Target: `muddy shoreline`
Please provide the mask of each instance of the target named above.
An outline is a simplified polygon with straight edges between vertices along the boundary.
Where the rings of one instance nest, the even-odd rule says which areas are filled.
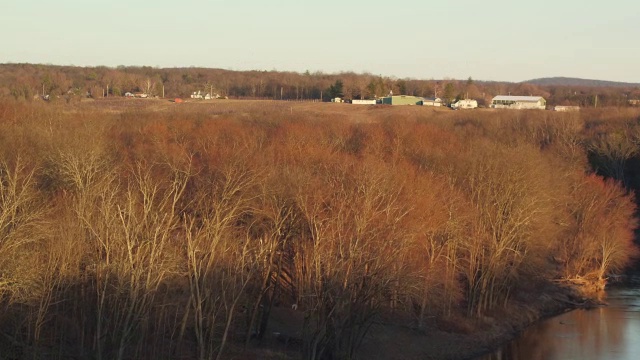
[[[577,308],[586,308],[594,306],[596,302],[587,299],[574,288],[563,287],[538,294],[535,301],[516,301],[510,304],[508,308],[498,313],[493,317],[486,316],[469,324],[463,324],[465,320],[461,319],[458,325],[463,329],[467,326],[468,332],[459,332],[445,331],[435,328],[420,332],[405,326],[385,324],[378,324],[372,328],[359,353],[359,359],[370,359],[397,360],[404,359],[449,359],[453,360],[474,359],[491,353],[515,338],[528,327],[544,319],[558,315]]]
[[[410,319],[387,317],[375,323],[364,340],[357,354],[357,359],[404,360],[446,359],[455,360],[476,359],[493,352],[514,339],[528,327],[542,320],[579,308],[591,308],[599,303],[587,297],[577,288],[565,286],[553,286],[539,292],[520,294],[519,299],[514,299],[507,308],[475,320],[464,317],[456,317],[445,320],[435,320],[425,330],[417,330]],[[243,355],[236,353],[231,357],[242,359],[300,359],[300,345],[302,340],[291,334],[296,326],[292,326],[292,312],[286,311],[282,322],[276,320],[262,345],[252,349]],[[282,341],[281,331],[290,332],[286,337],[287,341]]]

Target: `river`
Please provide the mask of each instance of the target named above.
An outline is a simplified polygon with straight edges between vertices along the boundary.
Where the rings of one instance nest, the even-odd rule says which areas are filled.
[[[636,284],[630,287],[615,288],[608,291],[606,297],[607,306],[589,310],[576,310],[548,319],[530,327],[517,338],[494,353],[480,358],[482,360],[592,360],[600,359],[615,360],[640,360],[640,284]]]

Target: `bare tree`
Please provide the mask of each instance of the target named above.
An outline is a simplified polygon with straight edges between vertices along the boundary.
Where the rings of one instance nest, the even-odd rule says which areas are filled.
[[[33,272],[23,267],[29,263],[21,258],[28,255],[26,248],[43,240],[45,208],[38,197],[36,190],[36,167],[28,167],[24,160],[19,156],[12,161],[0,160],[0,298],[10,298],[9,302],[25,297],[30,291],[25,285],[29,282],[28,279],[18,279],[23,276],[38,276]]]
[[[187,241],[188,275],[190,287],[190,295],[189,306],[193,311],[194,329],[198,347],[198,359],[203,359],[221,358],[238,302],[242,297],[247,286],[256,274],[249,247],[250,241],[240,239],[245,237],[236,227],[236,223],[248,210],[251,196],[248,191],[255,181],[254,174],[239,163],[231,163],[226,166],[213,184],[214,192],[203,197],[198,205],[200,215],[187,223]],[[219,338],[217,331],[221,325],[223,330]]]
[[[302,305],[306,312],[303,338],[304,342],[304,357],[310,359],[319,359],[329,356],[348,359],[353,357],[379,309],[385,302],[381,296],[389,292],[397,271],[404,268],[402,252],[407,248],[401,245],[404,235],[400,224],[407,211],[399,202],[400,187],[395,186],[392,176],[375,167],[351,168],[347,165],[341,165],[328,171],[328,178],[320,180],[323,188],[314,189],[311,196],[307,191],[299,193],[298,202],[307,220],[311,235],[304,250],[307,283],[304,289]]]
[[[626,163],[631,158],[639,153],[638,145],[626,130],[623,132],[605,133],[592,141],[589,145],[589,150],[597,157],[596,162],[597,170],[601,171],[603,175],[612,177],[620,181],[626,186],[629,184],[625,172]]]

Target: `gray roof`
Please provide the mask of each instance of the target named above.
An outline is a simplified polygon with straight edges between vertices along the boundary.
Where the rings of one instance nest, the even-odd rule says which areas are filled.
[[[541,99],[543,99],[542,97],[538,96],[511,96],[499,95],[495,97],[494,96],[493,100],[511,101],[530,102],[537,102]]]

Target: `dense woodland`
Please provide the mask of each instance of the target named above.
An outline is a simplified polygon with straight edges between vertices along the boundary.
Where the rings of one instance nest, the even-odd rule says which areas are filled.
[[[0,98],[5,97],[30,100],[43,94],[50,95],[52,100],[61,99],[70,102],[89,95],[94,98],[106,96],[122,96],[127,92],[143,92],[155,96],[162,96],[162,90],[166,98],[187,97],[196,91],[234,98],[293,100],[327,100],[336,96],[352,99],[382,97],[390,93],[429,97],[436,95],[447,102],[466,97],[477,99],[480,105],[488,105],[494,95],[529,95],[544,96],[550,106],[559,105],[575,105],[584,107],[605,106],[627,106],[630,99],[640,99],[640,87],[631,85],[603,87],[537,85],[530,83],[512,83],[449,79],[435,80],[398,79],[392,77],[369,74],[344,73],[338,74],[280,72],[276,71],[234,71],[218,69],[190,68],[116,67],[81,67],[25,64],[0,64]]]
[[[421,332],[445,319],[474,319],[497,314],[515,300],[531,301],[539,288],[562,281],[603,286],[607,277],[626,268],[636,253],[632,235],[636,226],[634,194],[629,189],[638,186],[637,164],[640,144],[640,111],[627,108],[561,113],[542,111],[424,111],[409,107],[361,107],[356,121],[350,118],[348,104],[317,104],[300,111],[283,102],[252,102],[218,105],[178,104],[164,107],[109,111],[96,105],[107,100],[83,104],[2,100],[0,104],[0,343],[2,358],[191,359],[221,359],[254,347],[267,333],[274,309],[283,307],[301,315],[304,324],[291,337],[291,347],[305,359],[353,359],[373,321],[398,321]],[[106,78],[124,91],[135,77],[167,74],[171,92],[191,92],[184,75],[218,78],[204,70],[108,69],[58,68],[14,65],[25,70],[22,81],[35,91],[40,84],[39,72],[48,73],[60,89],[99,83]],[[219,72],[227,77],[229,95],[239,86],[273,74]],[[291,74],[291,84],[308,78],[307,95],[333,81],[333,77]]]

